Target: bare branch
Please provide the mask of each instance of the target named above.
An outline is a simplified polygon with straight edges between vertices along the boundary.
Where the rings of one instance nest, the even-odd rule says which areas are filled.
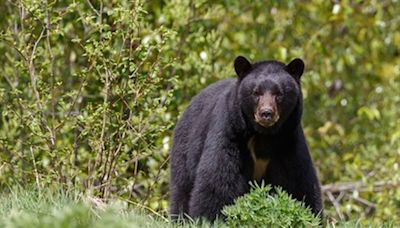
[[[345,191],[353,191],[358,190],[356,191],[362,192],[371,191],[371,186],[361,181],[357,181],[359,182],[336,183],[324,185],[321,188],[323,193],[328,192],[335,193],[339,193]],[[391,189],[400,187],[400,180],[396,182],[387,181],[383,181],[375,182],[372,186],[372,191],[380,191],[383,189]]]
[[[328,197],[328,198],[334,207],[337,215],[338,215],[341,220],[344,220],[344,216],[343,215],[340,211],[340,205],[338,201],[333,195],[331,192],[327,191],[326,194]]]
[[[91,9],[96,13],[96,15],[100,17],[101,15],[99,11],[94,7],[90,0],[86,0],[86,1]]]
[[[37,79],[35,71],[34,60],[34,59],[36,52],[37,46],[44,36],[46,29],[47,28],[43,27],[41,32],[38,38],[35,43],[30,56],[29,61],[29,71],[31,82],[32,88],[34,92],[37,101],[37,105],[39,109],[39,110],[43,110],[40,98],[40,95],[37,89],[36,84]]]
[[[346,198],[352,199],[366,208],[364,213],[368,214],[372,213],[376,209],[376,204],[373,203],[367,200],[353,194],[353,192],[376,192],[381,191],[385,189],[391,189],[400,187],[400,181],[382,181],[376,182],[372,184],[368,184],[361,181],[356,182],[338,183],[328,184],[321,187],[322,191],[322,194],[326,196],[334,207],[337,215],[341,220],[345,220],[344,215],[340,211],[340,202],[344,196],[348,196]],[[335,199],[335,195],[337,196]]]

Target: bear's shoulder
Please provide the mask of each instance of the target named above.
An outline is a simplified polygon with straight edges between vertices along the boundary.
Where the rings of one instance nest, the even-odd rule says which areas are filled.
[[[184,112],[195,113],[206,112],[210,112],[211,110],[221,98],[225,99],[227,93],[235,86],[236,79],[227,79],[218,81],[208,86],[195,96],[192,99],[186,111]]]

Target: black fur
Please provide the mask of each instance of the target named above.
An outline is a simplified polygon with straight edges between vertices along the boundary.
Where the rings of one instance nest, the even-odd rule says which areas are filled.
[[[281,187],[298,200],[303,200],[312,210],[316,214],[320,213],[322,209],[319,183],[306,143],[300,122],[302,113],[302,98],[300,84],[300,78],[303,72],[304,64],[299,58],[286,65],[277,61],[267,61],[251,64],[243,57],[238,57],[235,62],[235,69],[239,77],[235,79],[222,80],[211,85],[194,97],[175,128],[173,145],[171,153],[171,217],[175,218],[180,215],[186,214],[194,218],[205,218],[212,221],[221,214],[221,209],[226,205],[232,204],[236,198],[248,192],[254,165],[247,144],[250,138],[255,137],[255,152],[257,157],[270,159],[263,178],[264,182]],[[281,94],[277,104],[280,116],[278,121],[273,127],[265,128],[255,122],[254,115],[257,104],[257,98],[253,96],[254,90],[268,91]]]

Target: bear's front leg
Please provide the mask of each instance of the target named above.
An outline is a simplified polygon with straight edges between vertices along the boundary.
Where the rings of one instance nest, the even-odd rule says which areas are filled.
[[[233,203],[236,198],[244,194],[248,191],[248,181],[242,172],[243,160],[238,149],[231,145],[229,146],[225,146],[219,145],[218,148],[206,148],[202,155],[197,169],[194,187],[192,191],[189,206],[189,215],[193,218],[205,218],[211,221],[215,220],[217,216],[221,218],[221,211],[225,205],[229,205]]]

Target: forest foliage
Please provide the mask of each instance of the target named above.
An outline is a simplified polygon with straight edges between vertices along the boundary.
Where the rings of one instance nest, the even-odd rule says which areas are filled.
[[[73,189],[102,198],[121,198],[166,214],[168,206],[169,152],[173,127],[192,97],[211,82],[234,76],[232,61],[238,55],[244,55],[253,61],[271,59],[287,62],[296,57],[302,58],[306,64],[305,74],[302,78],[304,98],[303,128],[323,186],[326,216],[333,221],[364,218],[379,224],[387,219],[400,220],[400,14],[400,1],[287,1],[181,0],[139,1],[117,0],[104,1],[32,0],[0,1],[0,161],[0,191],[6,191],[13,185]]]

